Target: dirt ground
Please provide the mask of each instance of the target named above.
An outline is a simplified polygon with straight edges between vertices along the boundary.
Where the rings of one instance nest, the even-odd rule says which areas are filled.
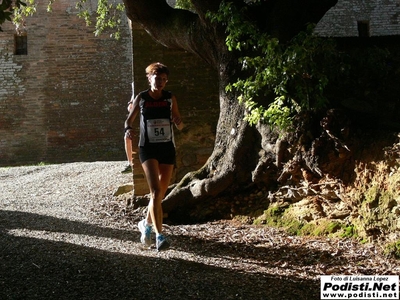
[[[139,241],[140,235],[135,223],[142,217],[143,211],[127,214],[126,218],[121,217],[126,209],[123,203],[113,203],[121,207],[118,217],[106,211],[111,201],[117,201],[113,193],[118,186],[129,182],[129,175],[119,173],[123,168],[123,162],[94,162],[56,165],[0,168],[0,299],[320,299],[320,275],[400,275],[400,261],[390,259],[383,256],[378,245],[362,245],[351,239],[343,240],[290,236],[279,230],[263,226],[243,225],[228,220],[189,225],[165,225],[165,232],[172,244],[169,250],[158,252],[154,249],[144,249]]]

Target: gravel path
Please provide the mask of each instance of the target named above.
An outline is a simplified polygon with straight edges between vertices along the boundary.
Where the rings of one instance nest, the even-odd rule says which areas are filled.
[[[130,175],[120,174],[125,162],[94,162],[90,163],[73,163],[57,165],[0,168],[0,299],[308,299],[319,299],[319,275],[330,274],[346,275],[375,274],[379,275],[400,274],[400,262],[382,257],[379,249],[371,245],[362,246],[351,240],[339,240],[316,238],[291,237],[275,229],[238,224],[227,221],[193,225],[166,225],[166,231],[171,243],[171,249],[159,253],[154,249],[142,249],[135,219],[119,219],[100,212],[104,203],[114,200],[113,193],[119,185],[129,183]]]

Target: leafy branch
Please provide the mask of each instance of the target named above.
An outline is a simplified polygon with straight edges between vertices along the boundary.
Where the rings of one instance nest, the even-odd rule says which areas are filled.
[[[194,9],[194,8],[190,0],[176,0],[175,4],[175,8],[188,10],[193,11]]]
[[[94,35],[98,36],[108,29],[112,30],[110,36],[119,39],[121,35],[120,27],[125,8],[123,3],[119,3],[115,0],[98,0],[97,7],[94,12],[90,11],[90,6],[86,4],[88,0],[78,0],[75,5],[79,12],[77,15],[85,20],[88,27],[92,24],[92,20],[96,19]],[[10,21],[16,25],[17,29],[20,27],[25,26],[25,18],[33,15],[36,11],[37,5],[37,1],[33,0],[4,0],[0,2],[0,25],[6,21]],[[52,13],[52,5],[57,0],[47,0],[47,11]]]
[[[227,86],[227,91],[234,91],[239,94],[238,100],[243,103],[247,109],[246,120],[253,125],[259,122],[266,122],[283,130],[289,129],[292,124],[292,118],[303,111],[320,109],[326,106],[328,101],[324,93],[331,76],[336,76],[341,70],[332,71],[332,65],[339,59],[334,41],[320,38],[312,34],[314,26],[310,25],[306,32],[302,32],[295,37],[287,44],[282,44],[276,39],[264,32],[250,19],[246,18],[249,5],[257,5],[258,0],[239,8],[231,2],[222,2],[219,11],[214,14],[209,13],[208,17],[214,22],[218,22],[225,26],[227,35],[226,42],[229,51],[239,51],[239,60],[244,75],[235,82]],[[272,94],[273,100],[264,101]]]
[[[112,29],[114,31],[109,35],[116,39],[120,39],[121,34],[120,29],[120,25],[122,21],[122,14],[125,10],[124,4],[113,1],[112,3],[107,0],[98,0],[97,8],[95,13],[96,17],[96,21],[94,34],[97,36],[101,35],[104,31],[108,29]],[[86,5],[87,0],[81,0],[76,3],[76,7],[79,11],[78,16],[84,19],[88,27],[92,24],[92,14],[89,9]]]
[[[0,31],[3,31],[1,27],[1,23],[2,24],[6,21],[13,21],[14,17],[13,16],[14,14],[24,10],[30,11],[26,8],[27,4],[23,1],[19,0],[4,0],[0,2]]]

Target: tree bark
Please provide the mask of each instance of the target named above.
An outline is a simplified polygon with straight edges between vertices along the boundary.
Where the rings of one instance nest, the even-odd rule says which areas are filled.
[[[219,71],[220,114],[217,128],[214,151],[201,170],[187,174],[181,181],[167,196],[163,203],[164,212],[168,213],[180,206],[185,206],[189,207],[204,199],[209,199],[225,193],[233,193],[255,182],[260,178],[259,174],[265,174],[265,170],[274,173],[275,181],[278,176],[277,165],[279,149],[278,137],[265,126],[252,127],[244,121],[245,109],[238,101],[236,95],[225,93],[225,86],[236,79],[241,68],[237,63],[236,54],[228,51],[225,43],[226,35],[225,30],[220,24],[212,24],[206,16],[207,11],[217,11],[222,0],[191,0],[197,13],[174,9],[168,6],[164,0],[124,0],[128,17],[132,20],[141,24],[148,33],[159,42],[167,47],[184,49],[197,55]],[[273,36],[286,41],[305,28],[306,24],[310,22],[318,22],[329,8],[336,4],[337,0],[265,0],[262,5],[248,11],[249,17],[256,21],[260,27]],[[233,0],[240,5],[245,5],[242,0]],[[265,181],[269,176],[263,176],[265,185],[271,184]]]

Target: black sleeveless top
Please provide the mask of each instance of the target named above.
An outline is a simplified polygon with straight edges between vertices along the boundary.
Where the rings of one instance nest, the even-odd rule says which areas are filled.
[[[162,97],[159,99],[153,99],[149,94],[149,89],[140,93],[140,100],[139,104],[140,110],[140,133],[139,146],[143,147],[150,144],[173,142],[174,145],[174,136],[172,122],[172,92],[162,90]]]

